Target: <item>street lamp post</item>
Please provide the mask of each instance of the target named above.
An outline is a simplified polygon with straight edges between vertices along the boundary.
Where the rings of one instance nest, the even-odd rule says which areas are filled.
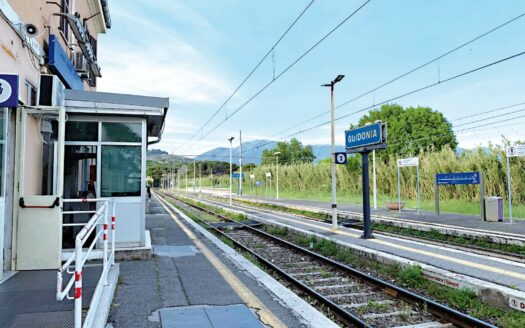
[[[335,152],[335,145],[334,122],[334,85],[339,82],[344,78],[344,75],[338,75],[335,79],[328,84],[323,84],[322,87],[330,87],[331,101],[331,164],[332,194],[332,230],[337,230],[338,225],[337,222],[337,210],[336,187],[336,175]]]
[[[234,137],[232,137],[227,140],[230,142],[230,168],[229,187],[229,204],[232,205],[232,173],[233,175],[232,168],[232,142],[234,139]]]
[[[279,159],[278,155],[282,153],[280,152],[276,152],[275,151],[274,156],[276,156],[276,200],[279,200]]]

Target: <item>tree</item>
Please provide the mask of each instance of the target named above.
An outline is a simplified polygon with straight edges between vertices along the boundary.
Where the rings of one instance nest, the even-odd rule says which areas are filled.
[[[312,163],[315,159],[315,155],[313,154],[313,150],[311,146],[304,146],[300,141],[295,138],[291,138],[290,142],[278,142],[275,148],[263,151],[261,160],[262,164],[270,164],[275,163],[276,159],[275,152],[280,152],[279,157],[279,162],[282,163],[292,164],[293,163]]]
[[[378,153],[383,157],[390,154],[395,154],[398,156],[414,156],[425,150],[433,150],[438,151],[447,145],[455,150],[458,144],[456,137],[452,129],[452,125],[444,116],[441,112],[435,111],[428,107],[410,107],[404,108],[397,104],[384,104],[380,108],[370,112],[359,120],[358,126],[360,126],[380,120],[387,123],[388,129],[388,148]]]

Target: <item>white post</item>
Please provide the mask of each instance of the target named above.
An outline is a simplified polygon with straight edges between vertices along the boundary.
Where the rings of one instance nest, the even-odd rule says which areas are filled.
[[[109,271],[108,264],[108,240],[109,218],[109,201],[106,201],[105,206],[104,214],[103,235],[103,271],[102,269],[103,275],[103,282],[104,286],[108,286],[108,275]]]
[[[115,236],[116,230],[116,203],[114,198],[112,198],[112,227],[111,225],[112,233],[112,261],[111,265],[114,265],[115,263],[115,250],[116,234]]]
[[[277,154],[276,159],[276,167],[277,165],[276,172],[276,200],[279,200],[279,158]]]
[[[193,174],[194,172],[193,177],[193,187],[192,189],[195,194],[196,189],[195,191],[196,187],[196,162],[194,159],[194,170]]]
[[[179,192],[180,190],[180,167],[177,171],[177,188]]]
[[[513,222],[512,205],[512,201],[511,184],[511,180],[510,163],[510,159],[508,155],[507,156],[507,176],[508,184],[507,182],[508,192],[509,212],[509,220],[511,224]]]
[[[398,179],[397,183],[398,182],[397,190],[398,194],[398,211],[401,212],[401,196],[400,191],[401,193],[400,182],[400,169],[398,165],[397,169]]]
[[[242,175],[242,133],[240,129],[239,134],[239,143],[240,141],[239,154],[240,172],[239,185],[239,189],[238,193],[242,196],[243,193],[242,190],[243,185],[242,187],[243,182]]]
[[[417,172],[417,205],[418,213],[419,215],[421,211],[420,204],[420,176],[419,165],[416,166]]]
[[[332,229],[336,231],[338,226],[337,219],[337,208],[336,185],[336,175],[335,152],[335,144],[334,121],[334,83],[332,80],[331,87],[331,177],[332,181],[331,185],[332,193]]]
[[[199,165],[199,198],[201,197],[202,189],[202,168],[200,163]]]
[[[377,209],[377,189],[376,170],[376,153],[374,149],[373,152],[373,191],[373,195],[374,209]]]
[[[75,301],[74,312],[74,324],[75,328],[82,328],[82,240],[77,237],[75,241],[75,282],[74,286],[75,288],[74,297]]]
[[[230,140],[230,169],[229,186],[229,204],[232,205],[232,172],[232,142],[233,138],[232,138],[228,140]]]

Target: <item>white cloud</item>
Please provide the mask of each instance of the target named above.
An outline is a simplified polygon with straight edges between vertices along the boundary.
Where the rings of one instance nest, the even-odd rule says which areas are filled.
[[[126,33],[134,37],[116,38],[109,35],[102,38],[99,55],[103,76],[98,85],[99,91],[139,94],[169,97],[176,103],[215,103],[226,96],[229,90],[229,84],[219,71],[209,65],[204,56],[191,45],[176,35],[174,31],[169,30],[148,20],[125,11],[120,10],[115,13],[115,20],[125,22]]]

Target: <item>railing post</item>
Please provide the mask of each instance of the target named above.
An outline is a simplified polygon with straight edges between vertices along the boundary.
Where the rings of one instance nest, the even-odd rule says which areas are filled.
[[[74,322],[75,328],[82,328],[82,254],[82,239],[77,237],[75,243],[75,290],[74,297],[75,301],[74,316]]]
[[[112,236],[111,234],[112,240],[112,261],[111,265],[114,265],[115,261],[115,243],[116,235],[115,237],[116,227],[116,203],[114,197],[112,200]]]
[[[108,275],[109,271],[108,264],[108,227],[109,219],[108,221],[109,215],[109,201],[106,201],[104,205],[105,206],[104,211],[103,235],[103,279],[104,285],[107,286],[108,284]]]

